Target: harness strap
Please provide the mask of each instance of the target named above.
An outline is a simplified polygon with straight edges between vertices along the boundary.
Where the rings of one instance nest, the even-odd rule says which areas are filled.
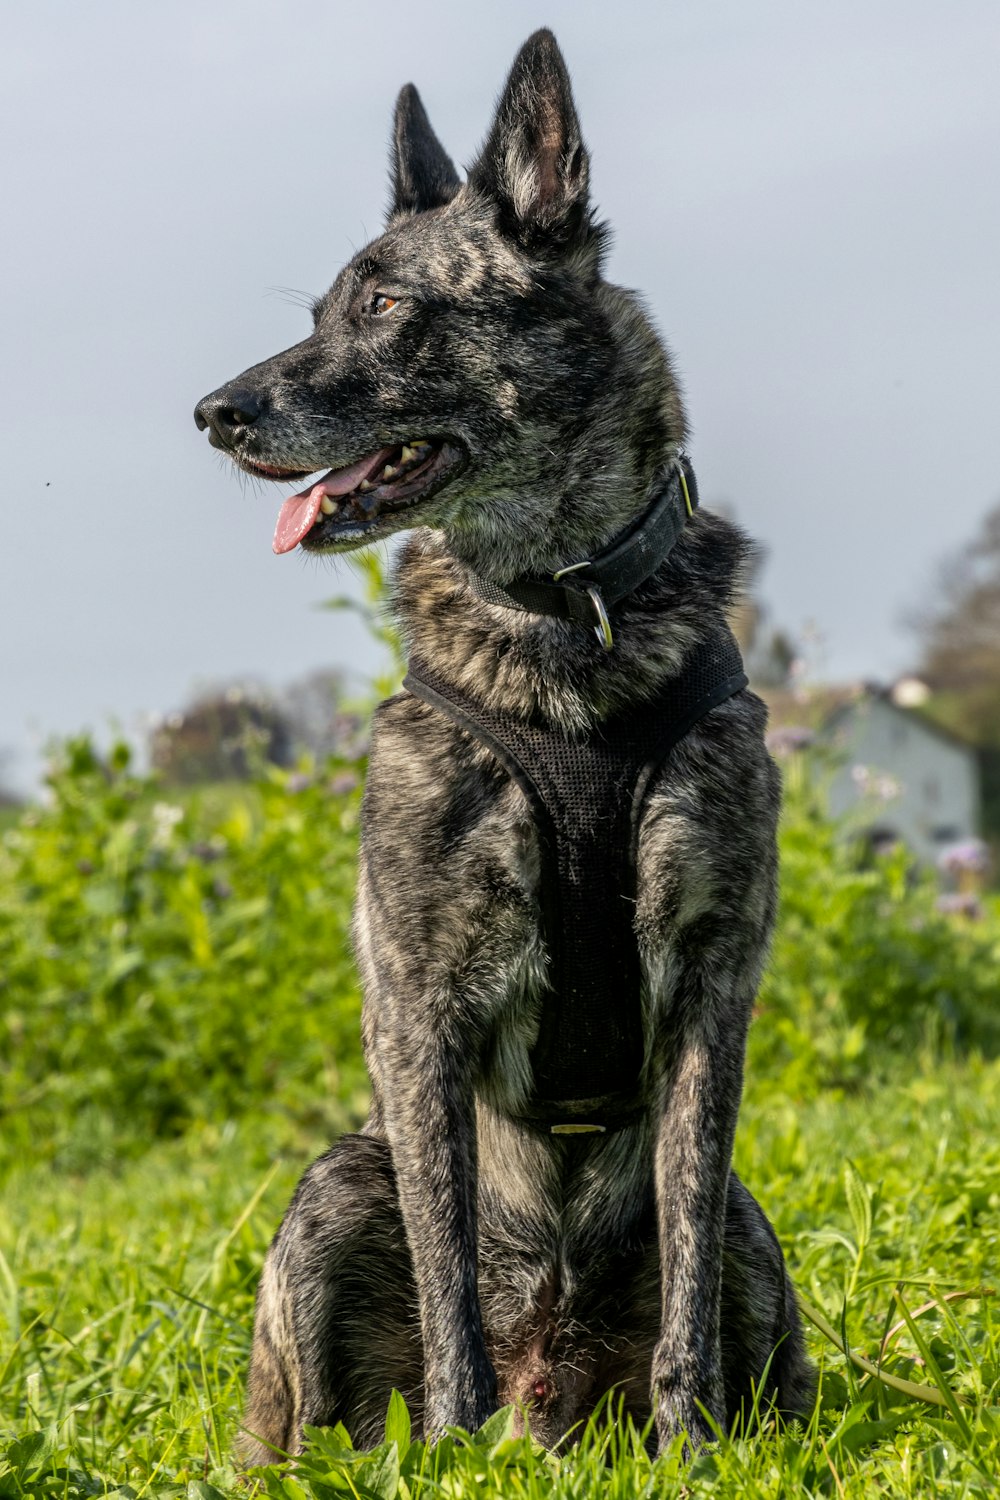
[[[721,630],[692,649],[678,676],[666,683],[659,696],[580,735],[570,735],[537,717],[527,720],[494,711],[444,679],[429,664],[413,656],[404,686],[488,748],[526,796],[537,832],[541,858],[540,904],[543,935],[548,955],[548,982],[537,1041],[532,1052],[533,1096],[520,1119],[528,1126],[558,1134],[619,1130],[639,1116],[638,1085],[644,1059],[639,951],[634,930],[636,855],[643,808],[654,775],[675,746],[703,715],[748,685],[737,646],[728,630]]]

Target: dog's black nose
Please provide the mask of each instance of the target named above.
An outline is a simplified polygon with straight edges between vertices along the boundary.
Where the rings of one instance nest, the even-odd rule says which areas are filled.
[[[260,415],[262,409],[259,401],[250,391],[224,389],[204,398],[195,409],[194,419],[200,432],[210,428],[210,441],[216,446],[230,447],[241,429],[253,425]]]

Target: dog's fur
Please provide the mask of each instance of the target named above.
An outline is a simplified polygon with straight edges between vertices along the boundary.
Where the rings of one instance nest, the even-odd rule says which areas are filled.
[[[474,1430],[502,1401],[524,1404],[532,1432],[553,1444],[614,1386],[640,1424],[654,1411],[660,1446],[683,1429],[694,1446],[762,1401],[794,1414],[808,1405],[813,1385],[782,1253],[764,1213],[730,1168],[747,1028],[774,918],[779,781],[763,745],[764,707],[745,691],[708,714],[669,757],[650,792],[640,833],[635,930],[642,958],[645,1041],[641,1122],[602,1137],[552,1138],[513,1122],[530,1091],[529,1055],[545,1002],[546,956],[539,929],[538,844],[523,795],[484,748],[418,698],[400,694],[377,710],[365,802],[355,938],[365,988],[364,1039],[374,1097],[364,1131],[341,1140],[305,1174],[268,1255],[259,1293],[246,1422],[250,1462],[301,1449],[302,1425],[343,1421],[359,1445],[378,1440],[390,1389],[399,1388],[430,1434],[454,1423]],[[470,571],[500,583],[590,557],[641,511],[685,437],[684,411],[669,360],[637,297],[602,280],[603,231],[588,206],[588,166],[563,61],[550,32],[532,36],[515,61],[483,151],[462,184],[409,85],[399,97],[393,156],[393,202],[385,233],[353,258],[317,307],[315,334],[208,397],[198,410],[239,462],[310,471],[413,436],[447,434],[465,463],[416,506],[343,533],[321,521],[304,545],[330,551],[415,527],[399,558],[394,601],[406,638],[449,679],[491,706],[581,731],[661,689],[694,643],[720,627],[737,585],[746,539],[726,520],[698,511],[666,564],[614,612],[613,652],[578,625],[487,605],[470,588]],[[243,414],[223,429],[213,415],[223,407]],[[379,293],[396,299],[391,316],[377,315]]]

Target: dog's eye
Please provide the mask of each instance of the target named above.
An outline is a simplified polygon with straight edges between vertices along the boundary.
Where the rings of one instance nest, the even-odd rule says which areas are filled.
[[[390,312],[397,304],[398,299],[393,298],[387,294],[379,293],[375,293],[372,298],[369,304],[369,312],[375,315],[381,315]]]

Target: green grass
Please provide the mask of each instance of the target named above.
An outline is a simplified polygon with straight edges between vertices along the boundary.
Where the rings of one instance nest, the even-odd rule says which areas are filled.
[[[76,744],[53,782],[52,799],[0,837],[0,1496],[182,1495],[191,1500],[241,1493],[230,1462],[240,1417],[256,1278],[271,1234],[305,1164],[364,1110],[357,988],[346,944],[358,801],[341,768],[180,800]],[[979,925],[945,920],[899,861],[861,866],[793,775],[783,839],[785,890],[774,958],[753,1032],[736,1164],[776,1223],[796,1285],[850,1349],[937,1393],[936,1404],[913,1401],[858,1370],[815,1329],[809,1343],[822,1375],[816,1409],[805,1426],[720,1441],[689,1464],[677,1450],[651,1465],[639,1436],[602,1413],[576,1447],[553,1457],[509,1436],[500,1417],[475,1439],[458,1436],[430,1450],[411,1440],[404,1411],[393,1408],[383,1449],[358,1456],[344,1432],[318,1434],[296,1471],[272,1470],[262,1481],[269,1494],[295,1500],[333,1497],[515,1497],[984,1495],[995,1493],[1000,1465],[1000,1307],[988,1292],[1000,1279],[1000,1062],[995,1061],[1000,920],[994,907]]]
[[[927,1066],[911,1078],[847,1100],[825,1095],[803,1104],[760,1079],[751,1082],[738,1145],[738,1165],[772,1215],[799,1287],[859,1351],[875,1357],[884,1332],[902,1318],[894,1293],[898,1284],[911,1313],[937,1298],[916,1320],[925,1351],[905,1325],[888,1341],[887,1370],[953,1392],[953,1410],[917,1404],[852,1373],[842,1356],[818,1335],[809,1340],[823,1371],[819,1408],[808,1429],[718,1445],[684,1480],[689,1493],[711,1488],[715,1494],[987,1494],[1000,1467],[1000,1310],[990,1297],[945,1302],[946,1294],[979,1291],[993,1283],[1000,1257],[1000,1142],[996,1128],[1000,1065]],[[97,1169],[82,1180],[23,1168],[9,1175],[0,1240],[0,1409],[11,1443],[0,1495],[97,1494],[127,1486],[137,1494],[181,1493],[193,1482],[233,1489],[230,1455],[238,1426],[256,1277],[266,1245],[304,1162],[296,1157],[268,1162],[266,1131],[247,1120],[161,1144],[117,1172]],[[680,1459],[654,1469],[628,1439],[612,1473],[600,1456],[609,1431],[598,1424],[582,1452],[551,1462],[518,1441],[501,1443],[491,1459],[482,1443],[455,1459],[453,1495],[619,1495],[681,1493]],[[330,1456],[343,1445],[327,1441],[279,1494],[322,1496],[362,1461]]]

